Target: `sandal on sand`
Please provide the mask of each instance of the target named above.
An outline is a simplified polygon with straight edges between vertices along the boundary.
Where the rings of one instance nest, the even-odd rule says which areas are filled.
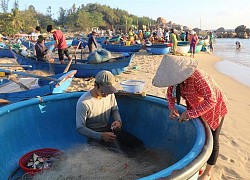
[[[199,176],[201,176],[204,172],[204,170],[202,169],[200,169],[198,175]]]

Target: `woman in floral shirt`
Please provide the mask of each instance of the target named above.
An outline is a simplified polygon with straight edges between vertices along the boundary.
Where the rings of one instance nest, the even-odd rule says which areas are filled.
[[[211,179],[211,175],[212,169],[216,162],[218,157],[219,151],[219,136],[221,128],[223,123],[224,117],[227,114],[226,99],[222,91],[212,78],[202,70],[197,68],[197,61],[193,59],[185,57],[181,57],[165,56],[164,60],[160,66],[153,81],[153,85],[160,87],[168,87],[167,94],[167,98],[170,112],[169,117],[173,119],[178,118],[180,122],[184,122],[194,118],[200,117],[207,122],[211,130],[213,137],[214,144],[213,145],[213,150],[211,155],[207,162],[206,168],[201,178],[203,180],[207,179]],[[181,115],[178,111],[175,107],[175,103],[179,104],[182,97],[185,100],[187,108]]]

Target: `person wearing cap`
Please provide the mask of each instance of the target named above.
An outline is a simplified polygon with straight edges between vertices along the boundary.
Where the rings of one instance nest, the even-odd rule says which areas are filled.
[[[66,41],[66,39],[64,35],[61,30],[54,29],[52,25],[47,25],[47,31],[48,33],[52,33],[53,35],[54,40],[55,40],[54,48],[53,48],[52,52],[55,52],[56,49],[58,49],[58,54],[60,63],[62,64],[66,63],[64,61],[64,55],[66,55],[66,57],[67,57],[69,61],[73,58],[71,57],[70,56],[68,48]]]
[[[121,130],[122,122],[117,103],[114,93],[118,92],[113,85],[115,82],[115,77],[111,72],[103,70],[98,73],[95,77],[94,88],[87,92],[82,95],[79,99],[76,106],[76,128],[78,133],[88,138],[88,143],[99,143],[102,145],[111,146],[119,142],[119,144],[124,146],[127,148],[131,148],[142,147],[143,145],[142,141],[139,140],[130,134]],[[109,123],[110,115],[112,118],[112,124]]]
[[[107,71],[100,71],[95,77],[94,88],[87,92],[82,95],[79,99],[77,103],[76,110],[76,126],[78,133],[87,137],[98,141],[102,141],[110,143],[116,140],[116,135],[112,132],[110,132],[111,127],[116,130],[121,128],[122,123],[120,115],[114,93],[118,90],[112,85],[115,83],[115,77],[111,72]],[[113,121],[111,125],[108,123],[110,115],[111,117],[112,115]]]
[[[167,92],[167,97],[169,109],[169,117],[172,119],[178,119],[179,122],[185,122],[194,118],[201,117],[202,120],[207,122],[211,130],[213,137],[213,148],[212,153],[209,159],[208,159],[206,168],[201,178],[203,180],[211,178],[212,169],[216,163],[218,157],[219,151],[219,136],[223,123],[224,117],[227,113],[226,98],[224,94],[220,88],[210,76],[202,70],[198,68],[198,64],[196,60],[187,57],[173,56],[165,56],[160,65],[153,80],[154,86],[161,87],[168,87]],[[179,104],[182,97],[184,99],[187,107],[185,111],[180,115],[175,105],[175,103]]]
[[[35,51],[36,57],[38,61],[46,61],[46,57],[45,56],[47,55],[48,49],[45,45],[44,43],[46,38],[41,35],[39,35],[38,38],[37,43],[35,45]]]
[[[199,40],[197,35],[194,30],[191,30],[190,33],[189,37],[188,37],[190,45],[190,49],[191,55],[189,56],[194,58],[195,50],[197,43],[198,45]]]
[[[88,44],[89,52],[91,52],[95,51],[96,48],[97,50],[97,42],[95,38],[95,35],[98,34],[94,31],[93,31],[89,34],[88,35]]]

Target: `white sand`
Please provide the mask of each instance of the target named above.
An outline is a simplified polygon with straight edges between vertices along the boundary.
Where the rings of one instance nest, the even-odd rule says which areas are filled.
[[[200,53],[195,56],[199,61],[199,67],[203,69],[212,76],[219,85],[224,91],[228,99],[228,104],[229,112],[225,119],[220,138],[221,145],[220,154],[216,165],[213,171],[212,179],[215,180],[243,179],[248,180],[250,179],[250,163],[249,159],[250,153],[250,142],[249,133],[250,123],[249,119],[250,107],[250,88],[239,83],[227,76],[217,71],[214,66],[214,63],[222,59],[208,53]],[[118,89],[122,89],[119,82],[129,79],[133,79],[142,80],[146,82],[144,89],[146,93],[161,97],[165,97],[166,92],[166,88],[157,88],[152,85],[152,79],[157,68],[163,57],[163,55],[149,55],[144,51],[138,53],[129,67],[128,67],[126,72],[117,76],[117,82],[115,85]],[[69,91],[91,90],[94,80],[93,78],[75,78],[72,83],[68,90]]]
[[[215,180],[243,179],[247,180],[250,179],[250,163],[249,159],[250,153],[250,139],[248,134],[250,126],[249,116],[250,108],[250,88],[239,83],[227,76],[219,72],[215,68],[214,63],[222,59],[211,54],[202,52],[196,55],[196,57],[199,61],[199,67],[211,75],[224,91],[228,99],[228,104],[229,112],[225,118],[224,124],[222,128],[220,139],[221,144],[219,157],[216,165],[213,171],[212,179]],[[148,94],[157,95],[155,96],[165,97],[166,92],[166,88],[157,88],[152,85],[152,80],[154,73],[163,57],[162,55],[149,55],[144,52],[137,53],[132,63],[128,68],[128,71],[120,75],[116,76],[118,81],[115,86],[119,89],[122,89],[118,82],[123,80],[132,79],[142,80],[146,82],[144,90]],[[91,89],[92,82],[83,84],[87,89]],[[134,69],[137,65],[138,70]]]

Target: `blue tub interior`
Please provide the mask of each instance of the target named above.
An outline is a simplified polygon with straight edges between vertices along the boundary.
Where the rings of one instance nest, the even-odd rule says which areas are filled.
[[[1,149],[0,158],[0,179],[7,179],[11,173],[18,165],[18,161],[23,155],[32,150],[49,147],[64,150],[73,146],[74,144],[85,143],[86,139],[77,133],[75,127],[75,109],[76,103],[82,92],[45,96],[42,103],[37,99],[33,99],[10,105],[0,108],[0,145]],[[168,109],[166,100],[150,96],[143,98],[123,96],[118,96],[117,100],[123,122],[123,128],[143,141],[146,146],[154,148],[167,150],[174,158],[176,162],[171,166],[155,174],[149,176],[141,179],[154,179],[168,176],[175,170],[181,169],[191,162],[200,153],[205,141],[205,131],[203,125],[199,119],[192,120],[185,123],[179,123],[168,118]],[[178,106],[179,110],[183,111],[185,107]]]

